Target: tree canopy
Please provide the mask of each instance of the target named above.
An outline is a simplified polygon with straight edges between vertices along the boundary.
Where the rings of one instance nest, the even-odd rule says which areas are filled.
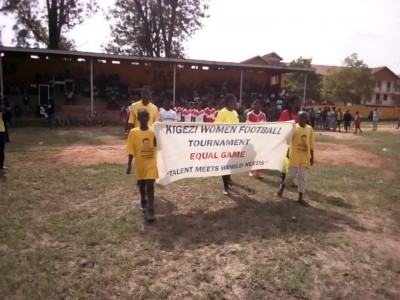
[[[328,72],[324,79],[323,92],[324,97],[328,100],[342,100],[345,102],[350,102],[356,104],[360,104],[362,100],[370,98],[375,84],[371,71],[363,61],[363,60],[358,59],[358,54],[354,53],[344,59],[344,67],[337,71],[332,70]]]
[[[115,25],[111,25],[111,32],[112,40],[103,48],[109,53],[135,55],[149,57],[184,57],[184,49],[183,42],[193,35],[196,31],[202,27],[202,19],[207,18],[206,12],[208,9],[208,0],[117,0],[114,7],[111,11],[111,19],[115,19]]]
[[[321,99],[322,80],[322,76],[315,73],[307,73],[306,92],[306,99],[311,99],[315,101],[320,101]],[[304,91],[305,73],[290,73],[285,76],[285,91],[290,93],[294,93],[300,95],[304,95]],[[290,64],[291,67],[312,68],[312,59],[302,58],[304,57],[300,57],[296,60],[293,60]]]
[[[97,0],[46,0],[45,2],[38,0],[2,0],[0,11],[5,14],[15,14],[16,21],[13,27],[15,34],[16,47],[46,47],[50,49],[60,49],[69,50],[74,48],[74,41],[67,39],[65,34],[77,25],[82,23],[84,20],[98,9]]]

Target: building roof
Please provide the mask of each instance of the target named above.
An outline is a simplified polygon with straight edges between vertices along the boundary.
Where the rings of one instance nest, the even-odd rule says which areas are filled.
[[[163,58],[145,57],[126,55],[120,55],[90,52],[70,51],[45,49],[21,48],[0,46],[0,53],[7,54],[31,56],[33,55],[47,57],[77,58],[104,60],[111,60],[150,63],[159,63],[173,65],[173,64],[182,65],[194,65],[224,68],[232,68],[244,70],[264,70],[269,72],[278,74],[285,73],[295,73],[314,72],[314,69],[308,68],[290,67],[283,64],[278,65],[266,64],[245,62],[239,63],[231,62],[213,61],[189,59],[177,58]],[[269,61],[272,61],[273,58],[277,59],[281,58],[273,52],[264,56],[269,56]]]
[[[268,65],[283,66],[287,66],[285,63],[281,62],[284,59],[274,52],[270,52],[272,53],[268,53],[262,56],[257,55],[242,62],[242,63],[249,64],[261,64]]]
[[[371,68],[371,73],[374,75],[381,71],[387,71],[393,75],[393,76],[399,78],[400,80],[400,76],[396,74],[387,67],[385,66],[381,66],[383,67],[379,67]]]
[[[312,67],[315,68],[315,72],[318,74],[323,75],[327,75],[329,71],[333,72],[338,71],[346,67],[342,66],[322,65],[314,65],[313,63]],[[385,70],[389,72],[394,76],[400,78],[400,76],[396,74],[387,67],[386,66],[382,66],[380,67],[370,68],[371,72],[372,75],[376,75],[379,72]]]

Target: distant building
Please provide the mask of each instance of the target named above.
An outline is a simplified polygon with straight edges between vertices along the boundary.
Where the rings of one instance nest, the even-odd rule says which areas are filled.
[[[400,76],[391,71],[388,67],[384,66],[383,67],[371,68],[371,73],[375,81],[375,87],[372,94],[370,99],[365,99],[362,104],[368,105],[375,106],[373,105],[382,106],[395,106],[400,105]],[[324,76],[328,74],[328,72],[334,72],[340,70],[345,67],[338,66],[320,65],[312,65],[312,67],[316,69],[316,73]]]
[[[261,56],[258,55],[250,58],[240,63],[245,64],[264,65],[278,68],[283,67],[290,67],[285,63],[281,61],[284,59],[274,52],[271,52]],[[284,73],[278,73],[270,77],[270,80],[268,84],[270,88],[266,92],[268,97],[272,99],[278,97],[283,87]]]
[[[372,68],[371,71],[376,83],[375,86],[372,97],[366,104],[370,105],[389,106],[393,106],[400,105],[400,77],[394,73],[387,67],[380,67],[376,68]]]

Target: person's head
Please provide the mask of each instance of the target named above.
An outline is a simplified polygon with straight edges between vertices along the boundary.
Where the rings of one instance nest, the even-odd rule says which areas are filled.
[[[232,94],[227,94],[224,99],[224,104],[227,109],[231,111],[237,109],[237,101],[236,97]]]
[[[171,106],[171,101],[168,99],[164,98],[163,103],[163,107],[166,111],[170,110]]]
[[[255,113],[259,113],[262,107],[262,101],[259,99],[257,99],[253,102],[252,107]]]
[[[359,111],[355,111],[357,112],[354,114],[358,115],[359,113]]]
[[[304,111],[300,111],[298,114],[298,122],[301,127],[306,127],[304,126],[308,123],[309,119],[308,113]]]
[[[296,114],[300,111],[301,107],[301,99],[298,95],[294,94],[293,95],[289,95],[285,100],[286,104],[285,105],[285,109],[288,109],[292,114]]]
[[[151,96],[152,96],[150,87],[146,86],[144,86],[141,91],[141,93],[142,101],[147,102],[149,102],[151,100]]]
[[[138,120],[139,120],[141,128],[142,127],[146,127],[148,125],[149,117],[150,119],[149,111],[145,109],[139,109],[137,115]]]

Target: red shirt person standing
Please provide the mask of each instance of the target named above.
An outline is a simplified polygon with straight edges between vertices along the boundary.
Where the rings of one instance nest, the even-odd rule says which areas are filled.
[[[246,119],[247,118],[246,122],[254,123],[265,122],[266,122],[266,115],[261,110],[262,105],[262,101],[258,99],[253,102],[252,106],[253,110],[247,113]],[[258,168],[258,170],[251,171],[249,172],[249,176],[254,176],[254,175],[258,178],[263,178],[262,170]]]

